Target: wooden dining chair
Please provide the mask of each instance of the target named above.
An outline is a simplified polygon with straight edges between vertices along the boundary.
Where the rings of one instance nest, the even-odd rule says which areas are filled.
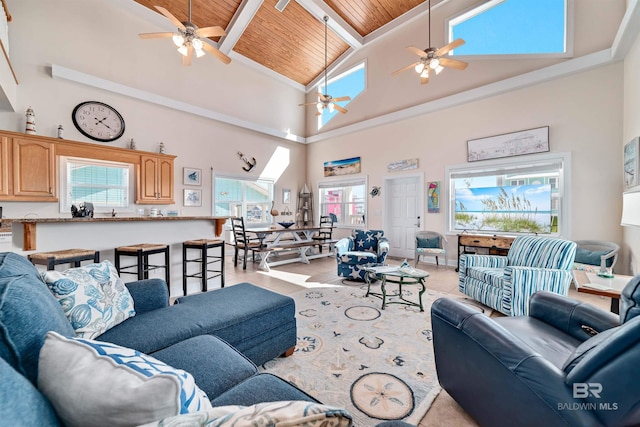
[[[255,251],[261,248],[263,242],[257,237],[250,238],[246,233],[243,217],[231,217],[231,221],[233,233],[235,250],[234,257],[234,267],[237,266],[238,260],[238,255],[240,250],[244,251],[243,262],[243,270],[246,270],[246,266],[248,253],[251,250],[253,259],[255,263]]]
[[[313,236],[312,239],[318,241],[318,249],[321,254],[323,245],[331,243],[332,239],[332,234],[334,225],[333,217],[329,215],[326,216],[321,216],[320,219],[319,226],[320,228],[316,235]]]

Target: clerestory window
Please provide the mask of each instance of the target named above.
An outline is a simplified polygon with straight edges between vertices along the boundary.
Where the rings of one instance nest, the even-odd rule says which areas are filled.
[[[448,20],[448,26],[450,41],[461,38],[467,42],[453,51],[451,55],[549,55],[554,56],[570,54],[571,41],[568,26],[569,7],[572,0],[491,0]]]
[[[318,86],[318,91],[327,94],[327,93],[333,97],[339,97],[348,96],[352,99],[349,101],[338,102],[338,105],[345,107],[359,95],[365,89],[366,83],[366,67],[364,62],[363,62],[335,77],[327,80],[328,89],[325,89],[323,80]],[[332,119],[337,114],[341,114],[336,110],[331,111],[325,108],[318,118],[318,130]]]

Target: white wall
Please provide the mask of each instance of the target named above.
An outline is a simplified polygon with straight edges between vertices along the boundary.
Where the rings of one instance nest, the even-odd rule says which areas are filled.
[[[623,64],[618,63],[597,69],[453,108],[347,135],[310,145],[308,151],[308,180],[314,186],[323,179],[323,162],[359,156],[362,162],[362,173],[368,175],[369,187],[382,185],[382,178],[388,175],[387,163],[419,157],[419,169],[410,173],[424,172],[425,181],[444,181],[445,166],[466,163],[466,140],[543,126],[550,126],[550,146],[552,152],[570,152],[572,156],[571,227],[570,239],[596,239],[622,242],[622,230],[620,226],[622,182],[621,171],[622,154],[618,142],[622,135]],[[385,194],[380,197],[368,199],[368,228],[377,228],[383,225],[381,213]],[[446,205],[444,201],[439,214],[426,214],[423,228],[445,233]],[[455,254],[455,239],[450,239],[450,251]],[[442,201],[448,196],[442,193]]]
[[[629,53],[626,57],[624,63],[624,128],[622,140],[618,150],[621,152],[625,144],[635,137],[640,136],[640,37],[638,37]],[[630,273],[636,274],[640,272],[640,228],[634,227],[624,227],[623,244],[623,248],[628,255],[625,260],[625,265]]]

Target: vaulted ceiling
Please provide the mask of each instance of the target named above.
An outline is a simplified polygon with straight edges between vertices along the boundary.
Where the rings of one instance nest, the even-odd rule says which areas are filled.
[[[219,26],[225,29],[226,36],[211,39],[223,53],[228,54],[232,51],[268,69],[304,86],[314,83],[322,74],[325,68],[325,38],[323,17],[328,16],[327,62],[329,66],[374,40],[380,36],[426,10],[428,4],[425,0],[217,0],[192,0],[192,23],[199,27]],[[182,22],[188,20],[188,0],[134,0],[140,4],[159,14],[154,6],[162,6]]]

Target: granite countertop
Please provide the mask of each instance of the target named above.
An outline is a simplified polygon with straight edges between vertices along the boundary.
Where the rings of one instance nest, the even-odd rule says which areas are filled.
[[[225,220],[229,217],[203,216],[160,216],[156,217],[146,216],[132,216],[128,217],[124,216],[117,216],[115,217],[74,218],[70,217],[48,218],[3,218],[1,223],[65,223],[72,222],[76,223],[81,222],[114,222],[137,221],[164,221],[197,220]]]

